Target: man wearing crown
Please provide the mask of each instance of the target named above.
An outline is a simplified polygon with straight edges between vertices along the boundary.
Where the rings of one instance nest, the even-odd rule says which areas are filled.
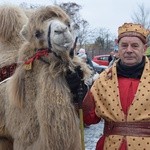
[[[146,42],[149,31],[147,30],[139,24],[127,23],[118,28],[118,37],[119,57],[120,59],[115,62],[112,67],[107,69],[99,75],[99,77],[94,83],[92,87],[85,97],[83,101],[83,105],[84,121],[87,125],[94,124],[98,123],[102,118],[105,120],[104,127],[104,133],[97,143],[96,150],[150,150],[150,63],[148,59],[144,54],[147,47]]]

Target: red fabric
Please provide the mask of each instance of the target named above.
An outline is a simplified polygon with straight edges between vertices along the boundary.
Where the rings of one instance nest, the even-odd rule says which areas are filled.
[[[0,82],[8,78],[13,75],[14,72],[17,66],[17,64],[15,63],[12,64],[7,66],[5,66],[1,68],[0,69]]]
[[[138,79],[133,79],[121,77],[119,78],[118,79],[119,89],[120,97],[122,108],[125,114],[129,113],[128,112],[128,109],[130,106],[134,98],[134,96],[137,90],[138,86],[140,80]],[[94,109],[90,111],[89,114],[84,115],[84,117],[83,118],[85,123],[89,125],[91,124],[95,124],[99,122],[100,120],[101,119],[97,117],[95,113],[95,109]],[[105,140],[105,136],[103,135],[98,141],[96,146],[96,150],[103,150],[103,148]],[[127,141],[123,140],[119,150],[127,150],[126,146],[127,148],[126,142]],[[93,98],[92,95],[91,98]],[[94,104],[94,99],[93,102]],[[85,98],[86,100],[86,97]]]
[[[104,134],[98,141],[96,146],[96,150],[103,150],[105,138]]]
[[[118,150],[127,150],[127,143],[125,139],[123,139],[121,146],[120,144],[120,149]]]
[[[37,51],[34,56],[33,56],[24,63],[26,64],[30,64],[31,63],[36,59],[38,59],[42,56],[48,55],[48,50],[47,49],[45,50]]]
[[[88,114],[84,115],[83,114],[83,119],[85,124],[87,125],[96,124],[99,122],[100,122],[101,119],[96,116],[95,111],[94,109],[93,111],[92,111],[87,115]],[[91,122],[92,122],[92,123],[91,124]]]
[[[84,99],[82,104],[82,108],[84,113],[83,114],[83,118],[85,122],[86,125],[90,125],[92,121],[92,124],[95,124],[99,122],[100,120],[101,119],[97,117],[95,113],[95,105],[93,96],[91,92],[89,91],[88,91]]]
[[[131,79],[120,77],[119,79],[118,77],[119,90],[121,102],[122,108],[125,114],[127,114],[128,109],[132,102],[134,98],[134,96],[137,90],[139,82],[139,79]]]

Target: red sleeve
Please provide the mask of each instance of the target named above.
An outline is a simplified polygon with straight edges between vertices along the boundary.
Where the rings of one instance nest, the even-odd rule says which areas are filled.
[[[99,122],[100,120],[99,116],[98,118],[95,112],[95,107],[94,98],[91,92],[89,91],[88,91],[84,99],[82,104],[83,112],[83,119],[85,124],[88,125],[95,124]]]

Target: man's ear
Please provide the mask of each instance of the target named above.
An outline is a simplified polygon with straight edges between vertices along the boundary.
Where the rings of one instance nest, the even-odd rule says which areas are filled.
[[[144,46],[144,50],[143,48],[144,52],[146,51],[148,47],[146,43]]]

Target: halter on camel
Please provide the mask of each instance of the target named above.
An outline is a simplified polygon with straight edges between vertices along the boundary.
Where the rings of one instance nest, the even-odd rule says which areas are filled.
[[[51,36],[51,25],[49,25],[48,36],[47,34],[48,44],[48,48],[40,49],[36,49],[35,52],[36,52],[35,55],[34,55],[29,59],[25,62],[25,66],[26,70],[30,70],[32,68],[32,64],[35,59],[38,59],[45,63],[50,65],[50,64],[47,60],[42,57],[44,56],[48,56],[48,54],[53,53],[55,56],[61,60],[62,60],[61,56],[56,54],[53,50],[52,52]],[[70,51],[70,56],[73,60],[74,55],[74,51],[76,47],[78,37],[77,36],[74,42],[73,46]],[[37,36],[39,36],[38,32],[36,35]]]

